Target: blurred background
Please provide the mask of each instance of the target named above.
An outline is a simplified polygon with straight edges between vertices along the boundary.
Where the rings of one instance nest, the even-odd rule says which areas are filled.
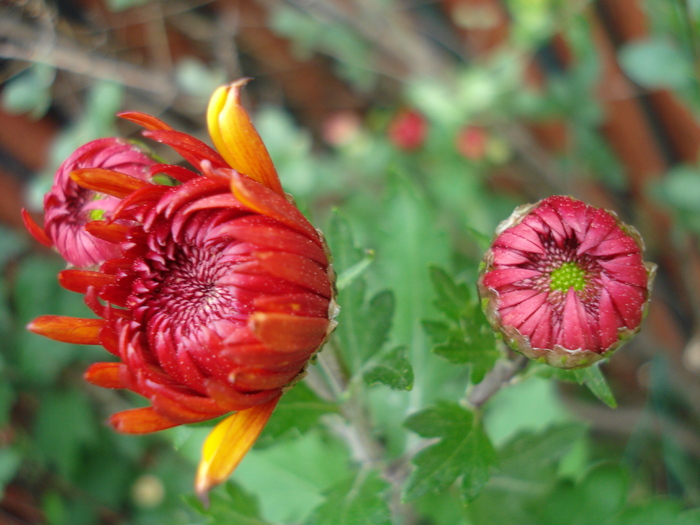
[[[680,507],[700,507],[700,170],[698,155],[700,144],[700,0],[0,0],[0,411],[0,524],[199,523],[214,518],[199,515],[180,498],[189,493],[199,444],[186,445],[190,434],[140,437],[117,436],[102,423],[107,415],[133,402],[130,398],[85,385],[80,377],[87,363],[103,358],[104,350],[50,342],[24,332],[24,324],[41,313],[83,313],[80,296],[59,290],[55,277],[62,261],[34,243],[23,230],[19,212],[23,206],[40,215],[42,198],[58,165],[78,146],[97,137],[117,135],[138,139],[138,129],[114,116],[119,110],[142,110],[207,141],[203,110],[216,86],[243,76],[254,79],[245,88],[246,103],[286,186],[318,227],[325,227],[334,208],[348,219],[358,246],[372,254],[368,289],[392,288],[397,301],[391,339],[421,353],[430,351],[419,321],[433,314],[427,265],[440,264],[472,284],[483,243],[514,206],[553,194],[568,194],[614,211],[639,229],[647,244],[647,258],[660,266],[644,332],[603,368],[620,407],[613,411],[567,384],[544,384],[520,393],[517,419],[507,398],[495,399],[490,430],[496,443],[519,429],[540,429],[560,418],[586,422],[590,431],[585,447],[587,459],[614,457],[626,464],[639,494],[672,496]],[[345,456],[314,438],[292,445],[297,462],[325,461],[326,472],[305,472],[296,465],[281,473],[284,453],[272,451],[256,464],[262,481],[247,473],[246,494],[261,489],[277,504],[261,502],[268,520],[302,522],[344,468]],[[265,473],[296,488],[288,493],[265,485]],[[435,512],[415,523],[444,523]],[[492,523],[473,516],[463,523]],[[230,498],[245,497],[231,488]]]

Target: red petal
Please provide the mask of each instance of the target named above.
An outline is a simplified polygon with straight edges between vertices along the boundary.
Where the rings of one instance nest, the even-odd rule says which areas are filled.
[[[261,268],[271,275],[308,289],[330,299],[332,293],[332,288],[327,273],[316,263],[304,257],[293,254],[280,252],[258,252],[255,255]]]
[[[532,289],[515,289],[499,295],[498,300],[499,309],[512,307],[542,292]]]
[[[70,269],[59,272],[58,279],[61,286],[68,290],[79,293],[86,294],[89,287],[94,287],[100,289],[105,286],[116,282],[116,277],[112,275],[107,275],[100,272]]]
[[[531,338],[539,326],[549,324],[551,321],[550,317],[551,311],[551,306],[547,301],[543,301],[537,308],[518,328],[520,333]]]
[[[641,251],[635,240],[630,237],[621,237],[617,238],[604,240],[597,246],[589,250],[587,254],[598,257],[614,256],[633,253],[640,253]]]
[[[152,177],[158,174],[164,174],[176,180],[181,183],[185,183],[196,178],[202,177],[201,175],[189,169],[180,166],[165,164],[157,164],[151,167],[150,172],[151,177]]]
[[[33,237],[41,244],[47,247],[51,248],[53,244],[52,240],[48,236],[44,230],[36,223],[27,210],[23,208],[21,212],[23,221],[26,228]]]
[[[257,312],[250,316],[249,325],[252,332],[268,347],[279,352],[297,352],[306,350],[310,353],[316,350],[325,337],[329,324],[329,320],[321,318],[301,317],[282,314]]]
[[[329,301],[315,294],[309,293],[301,293],[299,294],[289,294],[269,296],[261,296],[255,299],[254,305],[256,311],[281,313],[306,317],[328,317]]]
[[[261,184],[243,175],[233,172],[231,179],[231,190],[241,203],[257,213],[270,217],[305,235],[316,243],[322,245],[318,233],[298,209],[281,195]]]
[[[88,319],[49,315],[38,317],[26,327],[29,331],[46,337],[55,340],[68,343],[81,344],[87,344],[100,345],[99,332],[105,322],[103,319]]]
[[[143,135],[161,143],[168,145],[176,151],[195,168],[200,168],[202,161],[209,161],[214,168],[229,168],[229,166],[217,152],[203,142],[188,134],[172,130],[156,130],[154,131],[144,131]]]
[[[322,247],[312,240],[281,225],[277,221],[261,216],[249,215],[224,224],[218,228],[213,235],[217,236],[230,235],[243,242],[247,242],[259,248],[293,253],[315,261],[323,265],[328,265],[327,257]]]
[[[280,395],[280,389],[264,390],[254,393],[248,393],[242,392],[220,381],[211,378],[206,384],[206,388],[209,396],[215,400],[222,407],[229,411],[233,411],[244,410],[254,406],[262,404]]]
[[[140,112],[130,111],[128,112],[123,112],[117,113],[117,116],[124,119],[135,123],[149,130],[172,130],[171,126],[153,116]]]
[[[90,365],[84,375],[85,379],[92,384],[105,388],[117,389],[126,387],[121,377],[122,371],[124,364],[113,362],[101,362]]]

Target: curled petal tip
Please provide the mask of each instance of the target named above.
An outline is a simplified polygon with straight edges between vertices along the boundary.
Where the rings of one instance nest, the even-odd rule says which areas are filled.
[[[243,78],[228,85],[219,87],[211,97],[207,111],[207,122],[210,135],[214,144],[221,155],[232,168],[266,186],[279,194],[284,194],[276,171],[268,152],[261,138],[253,125],[247,112],[240,103],[240,89],[251,79]]]
[[[36,223],[27,210],[23,208],[21,212],[23,222],[26,228],[33,237],[41,244],[49,248],[53,246],[53,242],[48,236],[43,228],[42,228]]]
[[[195,490],[199,498],[206,504],[208,500],[208,494],[211,489],[228,478],[255,442],[267,423],[279,400],[279,396],[267,402],[235,413],[222,421],[216,426],[205,440],[202,450],[202,458],[199,465],[195,482]]]

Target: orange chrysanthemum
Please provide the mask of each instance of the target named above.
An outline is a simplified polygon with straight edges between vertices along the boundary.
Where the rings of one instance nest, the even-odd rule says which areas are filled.
[[[105,388],[126,388],[149,398],[151,405],[114,414],[109,421],[120,432],[144,433],[214,418],[233,411],[237,413],[219,423],[207,439],[195,484],[200,496],[228,477],[261,432],[283,392],[301,378],[311,356],[321,347],[335,325],[334,276],[323,238],[284,194],[270,157],[238,98],[242,81],[217,89],[209,105],[208,128],[219,153],[191,136],[176,131],[154,117],[137,112],[119,115],[147,128],[143,135],[172,147],[198,171],[161,163],[151,168],[151,174],[164,173],[181,184],[174,186],[158,185],[112,170],[89,166],[73,171],[70,176],[82,188],[120,199],[109,220],[88,222],[84,228],[89,234],[118,248],[119,255],[102,263],[96,271],[72,269],[59,273],[60,284],[70,290],[85,294],[86,304],[97,314],[97,320],[44,315],[31,323],[28,329],[55,340],[104,346],[120,360],[94,364],[86,372],[87,381]]]

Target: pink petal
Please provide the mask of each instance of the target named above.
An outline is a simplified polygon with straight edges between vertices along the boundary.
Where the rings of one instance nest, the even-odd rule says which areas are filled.
[[[587,349],[590,338],[588,334],[588,326],[586,321],[585,310],[572,286],[567,293],[562,314],[562,321],[561,330],[558,335],[557,343],[568,350]]]
[[[509,268],[507,269],[498,269],[488,272],[484,277],[483,282],[485,286],[495,289],[540,275],[540,272],[533,270],[518,268]]]
[[[552,332],[552,316],[553,312],[550,304],[544,304],[542,308],[546,308],[539,322],[530,336],[530,343],[533,348],[542,348],[549,349],[553,347]]]
[[[530,262],[530,259],[521,252],[499,246],[495,246],[492,248],[493,258],[493,262],[495,266],[513,266]]]
[[[635,240],[630,237],[625,236],[616,238],[603,240],[598,246],[588,250],[588,254],[597,257],[602,257],[634,253],[640,253],[640,248],[635,241]]]
[[[601,280],[603,287],[606,288],[610,295],[615,308],[622,318],[624,323],[628,328],[633,329],[639,326],[642,316],[642,308],[645,302],[645,292],[638,287],[617,281],[608,277],[605,273],[601,273]]]
[[[603,351],[607,350],[611,345],[617,342],[618,338],[618,330],[622,325],[622,321],[616,311],[609,293],[606,288],[602,288],[600,295],[600,299],[598,309],[598,317],[601,346]]]
[[[619,257],[609,261],[602,260],[598,261],[600,265],[608,274],[612,278],[619,281],[638,286],[645,289],[647,285],[648,278],[646,269],[641,263],[641,256],[638,254],[633,254],[628,257]]]
[[[525,289],[517,289],[499,294],[499,309],[512,307],[540,293],[536,290],[529,288]]]
[[[532,343],[532,336],[537,329],[542,325],[549,326],[550,321],[549,317],[551,312],[551,305],[545,300],[540,305],[524,323],[522,323],[518,329],[520,333],[531,338],[531,345]],[[545,299],[545,294],[539,294]]]
[[[505,232],[498,236],[494,243],[495,246],[501,246],[508,249],[541,254],[545,254],[544,249],[540,242],[539,244],[518,235],[511,230],[506,230]]]
[[[587,230],[577,251],[577,255],[581,255],[596,246],[600,244],[616,225],[614,217],[604,210],[600,209],[595,209],[592,213],[591,221]]]
[[[552,205],[548,203],[549,199],[545,199],[533,213],[541,218],[544,223],[552,230],[555,240],[559,243],[568,235],[560,217],[552,206]]]
[[[501,309],[501,315],[504,325],[508,325],[519,328],[532,316],[536,313],[546,300],[546,294],[540,293],[525,300],[511,308],[507,309]]]

